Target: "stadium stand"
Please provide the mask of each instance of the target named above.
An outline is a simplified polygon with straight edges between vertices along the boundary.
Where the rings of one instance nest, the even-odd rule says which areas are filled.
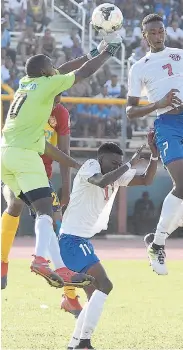
[[[91,29],[89,22],[94,7],[106,1],[74,0],[2,0],[2,12],[1,25],[2,29],[1,40],[1,53],[2,57],[1,74],[2,83],[8,84],[15,92],[20,79],[23,75],[25,62],[27,58],[36,53],[45,53],[53,59],[56,67],[68,60],[80,56],[100,40],[98,33]],[[142,39],[140,25],[142,18],[147,14],[155,11],[163,16],[167,29],[167,45],[183,47],[183,16],[179,15],[183,13],[183,0],[139,0],[136,4],[135,0],[114,0],[110,3],[115,3],[122,11],[124,15],[124,26],[120,31],[123,41],[122,51],[116,59],[112,59],[90,79],[73,87],[64,94],[66,96],[108,98],[126,98],[127,76],[130,65],[145,55],[148,49],[147,45]],[[98,146],[97,138],[102,140],[108,138],[113,139],[120,138],[121,132],[121,122],[125,115],[124,107],[117,105],[93,105],[81,103],[77,105],[70,103],[65,105],[70,110],[73,141],[73,147],[82,147],[94,148]],[[125,125],[127,136],[130,141],[126,143],[127,148],[136,146],[144,137],[145,131],[153,124],[154,116],[150,118],[144,118],[133,123]],[[4,117],[5,118],[9,103],[4,102]],[[6,93],[2,88],[2,94]],[[82,137],[81,141],[76,140]]]

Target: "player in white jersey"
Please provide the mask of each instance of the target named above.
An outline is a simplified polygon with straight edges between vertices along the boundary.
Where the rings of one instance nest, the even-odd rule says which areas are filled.
[[[164,275],[168,273],[165,262],[165,252],[164,248],[166,239],[180,224],[183,214],[183,101],[183,49],[165,47],[166,31],[163,22],[163,18],[156,14],[150,14],[144,18],[142,25],[143,35],[147,42],[150,48],[150,52],[131,67],[129,74],[129,80],[127,110],[128,117],[132,120],[147,115],[152,112],[157,111],[157,118],[154,124],[155,130],[156,143],[159,150],[161,159],[163,163],[168,171],[173,182],[173,189],[167,196],[164,201],[159,222],[155,234],[150,234],[145,237],[145,241],[148,246],[148,254],[152,268],[156,273]],[[144,95],[144,89],[148,98],[149,104],[144,106],[139,105],[141,96]]]
[[[149,133],[148,140],[152,155],[147,168],[143,175],[138,175],[135,168],[131,168],[139,159],[141,149],[132,158],[130,162],[122,165],[122,157],[123,153],[119,146],[113,143],[106,143],[101,146],[98,151],[98,160],[92,159],[85,162],[78,172],[74,180],[73,187],[68,206],[63,216],[61,234],[59,242],[61,256],[64,263],[70,270],[81,272],[86,272],[95,278],[95,285],[85,289],[88,300],[78,318],[73,335],[69,344],[69,348],[88,349],[92,349],[90,341],[93,332],[101,315],[104,303],[113,286],[94,251],[94,248],[90,240],[95,234],[107,229],[110,214],[114,200],[120,186],[127,186],[148,185],[153,181],[157,168],[157,158],[158,152],[153,140],[154,133]]]

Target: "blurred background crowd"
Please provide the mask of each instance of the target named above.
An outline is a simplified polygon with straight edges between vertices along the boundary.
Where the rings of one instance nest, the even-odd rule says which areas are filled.
[[[43,53],[52,58],[55,66],[82,55],[88,50],[87,43],[83,47],[81,37],[81,29],[73,24],[82,22],[82,8],[86,14],[85,28],[86,34],[85,42],[87,42],[89,26],[92,12],[95,7],[105,1],[97,0],[72,1],[68,0],[27,0],[2,0],[1,37],[1,78],[3,83],[7,83],[14,91],[18,88],[19,80],[24,74],[24,67],[27,58],[36,53]],[[125,57],[123,63],[126,72],[122,82],[119,73],[119,64],[111,63],[105,65],[90,79],[78,84],[63,95],[80,97],[84,96],[104,98],[118,98],[125,98],[127,91],[127,73],[129,66],[145,55],[148,50],[147,44],[142,38],[140,25],[144,16],[150,13],[155,12],[161,15],[167,28],[167,46],[183,48],[183,0],[113,0],[107,1],[115,4],[122,10],[124,17],[124,26],[120,31],[125,49]],[[86,105],[82,104],[76,105],[71,104],[67,105],[71,116],[72,135],[78,137],[82,136],[86,138],[94,136],[100,138],[118,136],[121,132],[121,125],[124,109],[118,106],[104,105]],[[149,124],[145,117],[143,120],[127,126],[127,135],[130,140],[134,131],[148,130]],[[54,5],[67,15],[71,21],[54,11],[49,11]],[[97,32],[93,31],[94,39],[97,43],[100,39]],[[8,108],[8,103],[5,102],[4,119]],[[58,22],[58,26],[53,25]]]
[[[126,120],[125,110],[124,106],[105,104],[105,98],[126,98],[128,70],[132,64],[144,56],[149,49],[141,34],[141,20],[149,13],[156,12],[163,17],[167,32],[167,46],[183,48],[183,0],[100,0],[40,0],[1,0],[2,13],[1,22],[1,75],[2,83],[7,84],[15,91],[18,87],[19,81],[24,74],[24,68],[27,58],[34,54],[41,53],[48,55],[53,61],[56,67],[67,61],[78,57],[89,51],[93,45],[97,44],[101,39],[96,31],[92,30],[92,45],[91,44],[90,19],[94,8],[103,2],[110,2],[117,5],[122,11],[124,16],[124,25],[119,32],[123,40],[122,51],[118,53],[117,59],[110,59],[94,76],[79,83],[63,94],[64,96],[85,97],[95,97],[103,99],[104,104],[76,104],[70,103],[66,105],[71,117],[71,137],[77,138],[72,141],[72,147],[81,148],[88,152],[94,150],[99,144],[99,139],[120,139],[124,128],[128,140],[125,144],[127,152],[132,152],[137,146],[133,142],[137,139],[141,143],[154,119],[154,115],[146,117],[131,123]],[[162,172],[154,188],[150,188],[150,192],[128,192],[128,231],[137,234],[149,232],[155,227],[159,216],[160,209],[159,205],[171,186],[169,178],[164,176],[166,172]],[[109,231],[117,233],[117,201],[110,218]],[[9,101],[3,101],[3,116],[5,120],[9,105]],[[1,94],[7,94],[6,89],[2,86]],[[85,20],[83,23],[83,13],[85,13]],[[27,225],[27,216],[24,224]],[[60,177],[58,183],[60,187]]]

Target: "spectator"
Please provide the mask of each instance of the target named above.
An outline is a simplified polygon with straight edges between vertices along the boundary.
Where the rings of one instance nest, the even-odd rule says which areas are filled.
[[[74,37],[75,39],[76,37],[81,45],[81,37],[80,36],[77,28],[72,28],[71,35],[70,36],[73,41]]]
[[[42,32],[45,27],[47,27],[51,20],[46,16],[46,8],[44,0],[28,0],[27,7],[27,24],[30,25],[34,24],[36,21],[36,23],[40,23],[41,25],[38,31],[41,32]]]
[[[86,13],[86,24],[88,25],[91,19],[92,14],[94,9],[95,9],[96,6],[95,1],[91,0],[86,0],[82,1],[79,5],[85,9]],[[79,20],[81,20],[81,13],[79,13]]]
[[[105,135],[105,130],[107,123],[107,119],[109,118],[110,114],[110,108],[104,105],[101,104],[97,105],[93,105],[92,110],[92,120],[91,127],[95,127],[93,131],[96,136],[96,138],[103,138]]]
[[[71,52],[72,59],[73,59],[83,56],[83,54],[84,54],[82,49],[81,46],[80,42],[77,37],[74,37],[73,39],[72,54]]]
[[[183,30],[178,27],[178,22],[176,21],[172,21],[171,26],[166,29],[169,42],[169,46],[172,47],[183,48]]]
[[[91,120],[92,114],[92,109],[90,105],[88,104],[78,104],[77,107],[77,115],[76,132],[77,136],[83,136],[84,138],[88,138],[89,134],[89,129],[91,124],[92,118]]]
[[[183,28],[183,0],[180,0],[176,3],[178,4],[177,13],[179,13],[181,17],[180,18],[180,26],[179,26],[182,30]]]
[[[73,55],[83,54],[83,52],[81,48],[81,39],[78,33],[78,30],[73,28],[70,34],[66,34],[63,36],[61,41],[62,41],[63,50],[66,56],[67,61],[68,60],[71,60],[73,57]],[[78,55],[77,57],[79,57]]]
[[[7,22],[5,18],[3,18],[5,17],[1,18],[1,48],[7,49],[8,47],[9,49],[10,43],[10,34],[6,26],[7,24]]]
[[[109,98],[108,91],[108,87],[106,86],[102,86],[100,90],[100,93],[95,97],[98,98]]]
[[[128,20],[132,21],[132,24],[133,22],[136,18],[136,5],[134,1],[132,0],[128,0],[125,4],[123,11],[124,21],[126,22]]]
[[[169,17],[171,13],[171,9],[170,0],[160,0],[162,1],[158,1],[155,6],[155,12],[159,14],[164,18],[164,22],[165,26],[167,26]]]
[[[5,9],[5,4],[4,0],[1,0],[1,14],[2,18],[1,16],[2,19],[4,17]],[[2,23],[2,22],[1,21],[1,23]]]
[[[92,96],[92,90],[91,88],[89,79],[86,79],[81,82],[79,82],[69,89],[68,92],[69,96],[81,97],[85,96],[86,97]]]
[[[48,56],[51,58],[55,57],[57,56],[56,43],[54,36],[51,35],[51,30],[47,28],[46,30],[45,28],[44,36],[39,38],[39,45],[38,52]]]
[[[25,65],[27,58],[31,56],[32,55],[36,54],[37,46],[37,40],[32,26],[27,26],[24,32],[23,32],[18,44],[17,50],[21,55],[21,57],[23,65]]]
[[[64,49],[67,48],[71,49],[73,45],[73,39],[76,38],[79,40],[79,41],[81,45],[81,38],[78,32],[78,29],[73,28],[70,34],[68,33],[69,34],[64,34],[64,36],[62,36],[61,41],[62,45]]]
[[[15,50],[14,50],[10,48],[10,34],[7,28],[7,26],[8,22],[7,22],[6,18],[2,18],[1,21],[2,25],[1,26],[2,31],[1,34],[1,50],[2,58],[5,58],[6,55],[12,58],[13,63],[15,63],[16,59],[16,54]]]
[[[153,229],[153,225],[155,216],[155,210],[154,205],[152,201],[149,197],[149,193],[147,192],[142,192],[142,197],[135,202],[134,214],[133,216],[135,231],[136,234],[143,234],[149,232]]]
[[[105,85],[105,83],[109,80],[111,76],[110,67],[108,64],[106,64],[102,67],[95,73],[94,78],[95,79],[97,84],[98,84],[99,90],[101,86]]]
[[[131,124],[127,119],[127,124],[126,133],[127,139],[130,140],[132,139],[133,133],[131,125]],[[126,148],[129,148],[130,144],[130,143],[128,140],[126,143]]]
[[[121,37],[123,41],[124,42],[125,42],[126,36],[126,29],[123,27],[122,26],[120,30],[118,30],[118,33]]]
[[[133,55],[129,58],[132,63],[134,63],[139,60],[143,57],[145,56],[149,49],[147,42],[145,39],[142,39],[140,43],[140,46],[136,48],[132,54]]]
[[[10,76],[9,83],[8,83],[11,88],[15,91],[18,89],[19,85],[20,75],[18,74],[20,74],[18,69],[15,63],[10,70]]]
[[[120,93],[119,98],[124,99],[126,99],[127,94],[127,90],[125,86],[126,85],[121,85],[121,89]]]
[[[19,30],[23,28],[22,27],[23,23],[25,23],[27,10],[27,1],[25,0],[9,0],[9,14],[10,26],[10,30],[13,31],[15,30],[15,21],[18,21],[19,23]]]
[[[122,111],[121,107],[117,105],[113,105],[110,107],[110,111],[109,116],[107,120],[106,133],[108,136],[116,138],[118,134],[118,127],[121,132],[121,127]]]
[[[121,91],[121,87],[119,82],[118,81],[118,76],[114,74],[111,76],[111,80],[108,80],[105,85],[107,87],[108,91],[108,95],[111,97],[115,98],[119,97]]]
[[[4,63],[2,60],[1,71],[1,77],[2,83],[8,83],[10,78],[10,69],[12,68],[13,64],[13,63],[10,57],[8,56],[6,56],[4,60]]]
[[[6,54],[6,49],[5,48],[1,48],[1,62],[3,65],[5,60]]]
[[[133,30],[132,36],[131,39],[131,44],[130,42],[131,49],[134,49],[140,45],[140,42],[142,38],[142,31],[140,27],[135,27]]]

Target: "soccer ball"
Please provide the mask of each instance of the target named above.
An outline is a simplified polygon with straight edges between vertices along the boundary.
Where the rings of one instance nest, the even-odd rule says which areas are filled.
[[[94,12],[93,10],[92,18],[91,22],[94,28],[99,31],[99,30],[103,30],[108,33],[118,30],[122,27],[123,21],[123,15],[120,9],[116,6],[112,4],[108,3],[104,3],[95,8]]]

